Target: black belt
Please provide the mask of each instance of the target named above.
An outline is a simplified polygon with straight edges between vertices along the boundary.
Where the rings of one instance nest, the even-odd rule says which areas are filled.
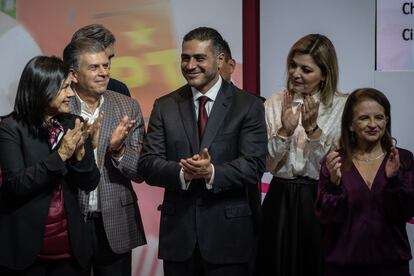
[[[86,219],[90,220],[95,219],[101,218],[102,217],[102,213],[101,212],[93,211],[91,212],[87,212],[86,217]]]

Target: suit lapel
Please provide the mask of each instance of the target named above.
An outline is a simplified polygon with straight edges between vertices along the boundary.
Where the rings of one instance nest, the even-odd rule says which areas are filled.
[[[89,195],[89,194],[79,189],[78,191],[80,206],[81,212],[85,215],[88,209]],[[71,113],[81,116],[81,104],[79,100],[75,95],[73,98],[72,96],[70,103],[70,107]]]
[[[194,109],[193,96],[190,88],[187,84],[179,93],[179,101],[178,103],[180,115],[182,120],[187,137],[191,145],[192,153],[198,153],[199,145],[198,131],[196,119],[196,115]]]
[[[110,100],[106,99],[105,98],[100,111],[104,113],[103,120],[100,127],[100,132],[97,150],[97,165],[100,170],[102,166],[104,161],[107,148],[109,143],[112,136],[112,132],[111,134],[110,132],[109,139],[105,139],[105,137],[107,137],[106,133],[112,129],[111,124],[114,118],[113,119],[113,114],[111,114],[112,109]],[[119,122],[121,120],[118,120],[118,124]]]
[[[101,134],[107,131],[111,130],[111,125],[112,117],[109,111],[111,110],[111,104],[109,100],[104,100],[103,104],[100,111],[105,113],[104,114],[103,122],[101,123],[100,132]],[[97,160],[96,160],[99,170],[103,164],[104,159],[106,151],[107,145],[110,141],[106,141],[105,135],[100,135],[99,138],[97,150]],[[71,112],[80,116],[81,116],[81,104],[78,98],[76,96],[71,98],[70,107]]]
[[[204,135],[201,143],[200,150],[204,148],[209,148],[222,124],[231,104],[233,95],[231,90],[231,86],[224,81],[219,91],[209,116]]]
[[[74,96],[71,98],[70,105],[70,109],[71,113],[75,114],[80,116],[81,115],[81,111],[80,102],[78,98],[76,97],[78,96]]]

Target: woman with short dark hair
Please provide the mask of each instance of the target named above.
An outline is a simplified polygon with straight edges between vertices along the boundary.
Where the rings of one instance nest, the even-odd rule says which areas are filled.
[[[391,119],[390,104],[384,94],[374,88],[362,88],[354,91],[349,97],[345,105],[341,125],[340,149],[329,153],[323,161],[319,179],[318,196],[316,203],[316,210],[319,221],[325,225],[323,240],[325,259],[325,275],[340,276],[360,276],[364,275],[387,276],[408,276],[411,251],[405,226],[407,221],[414,216],[414,166],[413,155],[410,151],[393,146],[391,131]]]
[[[71,87],[72,77],[60,58],[39,56],[30,60],[24,68],[17,90],[14,111],[3,119],[0,124],[0,165],[2,172],[2,184],[0,191],[0,275],[80,275],[81,269],[89,260],[91,254],[86,241],[88,234],[78,204],[78,188],[87,191],[93,190],[99,182],[100,174],[96,166],[91,142],[88,136],[88,129],[81,118],[69,113],[69,102],[74,93]]]

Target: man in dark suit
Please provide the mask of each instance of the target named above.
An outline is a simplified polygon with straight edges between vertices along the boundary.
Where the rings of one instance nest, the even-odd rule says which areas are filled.
[[[93,256],[91,265],[95,276],[131,275],[131,249],[146,243],[144,231],[135,193],[130,181],[142,182],[137,170],[144,134],[144,123],[140,107],[137,101],[106,89],[109,77],[109,61],[101,44],[91,39],[78,39],[71,42],[65,49],[63,55],[64,61],[71,69],[73,73],[73,87],[76,93],[71,102],[71,112],[88,119],[89,124],[97,120],[98,130],[91,133],[95,148],[95,157],[101,177],[97,190],[87,193],[80,192],[80,202],[81,210],[85,216],[92,235]],[[85,275],[90,276],[90,266]]]
[[[81,28],[74,33],[72,37],[72,41],[78,39],[86,38],[93,39],[101,43],[104,48],[110,63],[110,61],[115,55],[115,45],[116,39],[112,32],[106,28],[102,25],[98,24],[91,24]],[[129,97],[131,96],[128,87],[122,82],[116,79],[110,78],[106,89],[120,93]]]
[[[148,131],[144,144],[144,152],[138,164],[147,184],[165,187],[165,193],[161,211],[159,250],[159,256],[164,262],[164,272],[166,276],[207,275],[211,276],[222,275],[248,275],[248,264],[255,241],[252,214],[247,193],[247,187],[258,183],[265,169],[266,146],[267,142],[263,105],[258,98],[222,80],[219,73],[224,57],[221,45],[222,37],[216,30],[204,26],[190,31],[183,39],[181,59],[181,70],[188,83],[175,91],[156,100],[149,122]]]

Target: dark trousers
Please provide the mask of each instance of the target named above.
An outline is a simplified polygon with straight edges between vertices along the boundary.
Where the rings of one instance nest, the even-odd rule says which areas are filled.
[[[249,263],[223,264],[212,264],[205,261],[201,256],[199,248],[197,244],[195,251],[188,261],[181,262],[177,262],[173,261],[163,260],[164,274],[166,276],[249,276]]]
[[[0,266],[0,275],[3,276],[82,276],[82,270],[80,266],[71,258],[68,259],[56,260],[50,260],[38,259],[31,266],[26,269],[22,270],[13,270],[6,268]]]
[[[99,214],[96,214],[87,218],[87,223],[91,236],[93,254],[91,262],[84,270],[83,276],[90,276],[93,269],[93,276],[131,276],[131,250],[123,254],[117,254],[113,252],[109,244],[104,228],[102,218]]]

